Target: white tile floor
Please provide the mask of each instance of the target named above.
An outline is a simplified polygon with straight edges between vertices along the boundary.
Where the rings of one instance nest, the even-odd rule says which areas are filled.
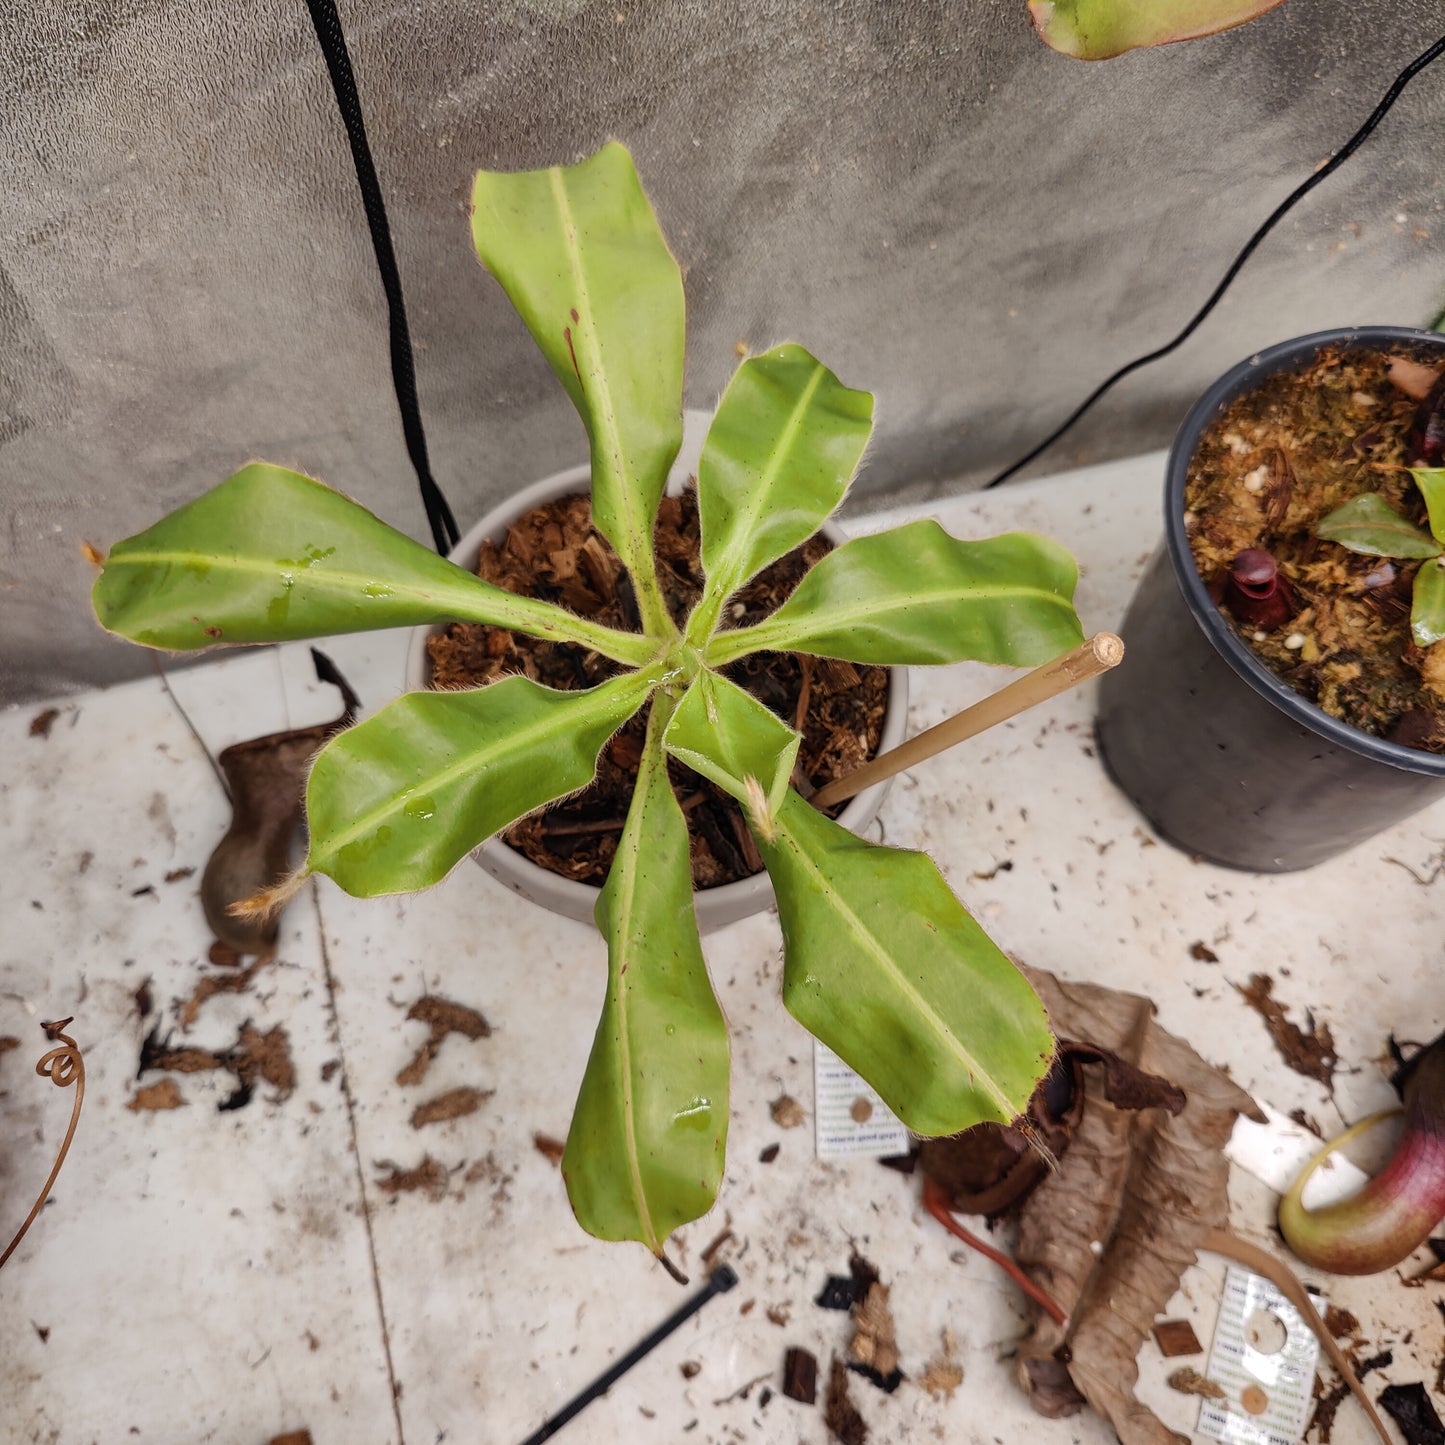
[[[557,1171],[532,1145],[535,1130],[563,1138],[603,990],[605,950],[588,928],[533,911],[468,864],[426,896],[365,903],[322,883],[286,914],[279,962],[249,994],[212,998],[189,1037],[175,1025],[211,942],[195,895],[200,866],[225,825],[226,806],[204,758],[155,680],[63,701],[48,738],[28,735],[38,705],[1,714],[0,1032],[22,1042],[0,1058],[0,1236],[25,1214],[68,1118],[69,1099],[33,1076],[41,1018],[73,1013],[90,1074],[86,1113],[55,1197],[0,1279],[0,1440],[79,1445],[128,1441],[257,1445],[306,1426],[318,1445],[519,1441],[684,1298],[640,1248],[592,1243],[572,1221]],[[1390,1100],[1379,1061],[1388,1032],[1424,1039],[1445,1028],[1441,973],[1445,880],[1422,886],[1445,853],[1445,813],[1438,806],[1335,863],[1295,877],[1254,878],[1193,863],[1151,838],[1094,758],[1087,691],[1029,715],[899,779],[881,816],[888,840],[927,848],[1005,948],[1059,974],[1150,992],[1168,1026],[1282,1112],[1302,1107],[1330,1129]],[[933,1400],[910,1383],[890,1397],[855,1379],[853,1395],[879,1441],[1106,1442],[1113,1433],[1089,1415],[1052,1423],[1030,1413],[1005,1357],[1023,1316],[1013,1289],[979,1259],[950,1263],[951,1245],[917,1207],[915,1184],[870,1162],[818,1163],[808,1130],[774,1126],[767,1103],[783,1091],[811,1100],[811,1044],[777,1004],[779,939],[771,916],[713,935],[707,951],[735,1040],[730,1163],[718,1208],[679,1236],[684,1268],[728,1225],[741,1285],[707,1307],[557,1438],[577,1442],[824,1442],[820,1411],[739,1388],[761,1376],[777,1391],[784,1348],[801,1344],[826,1361],[848,1338],[847,1318],[811,1303],[856,1242],[891,1284],[905,1371],[918,1373],[948,1327],[958,1338],[966,1382],[951,1400]],[[955,533],[981,535],[1023,526],[1056,535],[1082,560],[1079,609],[1089,630],[1116,624],[1157,529],[1158,456],[932,508]],[[210,748],[337,712],[301,648],[243,654],[171,678]],[[186,1106],[167,1112],[129,1111],[142,1037],[157,1021],[185,1044],[225,1049],[243,1022],[287,1031],[298,1082],[287,1098],[263,1084],[247,1108],[217,1112],[234,1081],[213,1071],[175,1076]],[[1442,1351],[1441,1285],[1410,1291],[1392,1276],[1328,1284],[1395,1363],[1371,1379],[1433,1382]],[[1267,970],[1283,1003],[1331,1024],[1343,1061],[1334,1097],[1286,1068],[1230,984]],[[448,1037],[422,1087],[394,1081],[426,1033],[404,1011],[428,991],[482,1010],[490,1038]],[[403,637],[342,638],[327,647],[372,709],[400,690]],[[913,727],[924,728],[1000,684],[1000,673],[963,666],[915,674]],[[494,1092],[474,1115],[416,1131],[409,1122],[416,1103],[461,1084]],[[1143,1393],[1172,1426],[1189,1432],[1198,1402],[1172,1393],[1152,1343],[1142,1352]],[[1208,1343],[1222,1266],[1206,1260],[1173,1303]],[[448,1171],[444,1197],[380,1191],[378,1178],[431,1156]],[[1273,1195],[1236,1168],[1234,1227],[1263,1240]],[[1350,1401],[1334,1427],[1337,1445],[1369,1438]],[[1219,954],[1214,965],[1190,957],[1196,939]],[[142,1019],[136,994],[148,980],[154,1008]]]

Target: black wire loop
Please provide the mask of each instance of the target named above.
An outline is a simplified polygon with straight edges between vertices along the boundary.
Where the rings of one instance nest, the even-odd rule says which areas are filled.
[[[1005,482],[1047,450],[1080,420],[1089,409],[1122,379],[1179,348],[1205,320],[1269,232],[1305,196],[1340,168],[1373,132],[1413,78],[1445,52],[1444,35],[1402,70],[1370,115],[1332,159],[1294,189],[1253,233],[1202,306],[1170,342],[1125,364],[1106,379],[1049,434],[1024,455],[993,477],[982,489],[990,489]]]

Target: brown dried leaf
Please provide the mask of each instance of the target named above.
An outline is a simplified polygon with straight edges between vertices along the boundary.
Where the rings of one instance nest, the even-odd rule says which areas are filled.
[[[1058,1170],[1043,1181],[1021,1212],[1017,1261],[1069,1315],[1067,1332],[1043,1315],[1019,1346],[1019,1377],[1040,1413],[1057,1417],[1080,1396],[1113,1425],[1123,1445],[1188,1445],[1133,1397],[1137,1356],[1152,1322],[1171,1297],[1209,1232],[1226,1224],[1228,1165],[1222,1153],[1239,1112],[1263,1120],[1250,1097],[1179,1039],[1157,1026],[1149,999],[1094,985],[1066,984],[1039,970],[1026,970],[1060,1036],[1089,1040],[1143,1071],[1163,1077],[1184,1091],[1187,1102],[1177,1115],[1161,1107],[1134,1112],[1111,1103],[1095,1070],[1085,1074],[1086,1108]]]

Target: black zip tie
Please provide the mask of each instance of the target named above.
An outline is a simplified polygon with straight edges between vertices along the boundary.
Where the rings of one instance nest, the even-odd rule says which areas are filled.
[[[447,554],[460,535],[451,509],[431,473],[416,387],[414,359],[397,263],[383,199],[365,129],[364,118],[346,43],[334,0],[307,0],[307,5],[326,64],[348,140],[389,315],[391,368],[407,453],[416,472],[422,499],[438,553]]]
[[[564,1407],[524,1440],[521,1445],[538,1445],[550,1439],[589,1404],[606,1393],[615,1382],[718,1294],[731,1290],[738,1282],[738,1276],[728,1265],[721,1265],[711,1273],[708,1284]]]
[[[1312,174],[1281,202],[1246,243],[1202,307],[1169,343],[1126,364],[1101,383],[1064,421],[1030,451],[992,478],[983,489],[999,486],[1038,457],[1065,434],[1104,395],[1126,376],[1169,354],[1182,345],[1207,318],[1259,245],[1284,215],[1299,201],[1336,171],[1362,145],[1392,107],[1411,80],[1445,52],[1445,35],[1402,70],[1372,113],[1332,159]]]

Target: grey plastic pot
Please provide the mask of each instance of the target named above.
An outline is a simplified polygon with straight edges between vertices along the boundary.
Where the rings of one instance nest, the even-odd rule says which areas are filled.
[[[1322,348],[1343,346],[1434,353],[1445,361],[1445,336],[1404,328],[1376,327],[1320,332],[1270,348],[1233,367],[1201,397],[1185,419],[1169,453],[1166,472],[1164,542],[1147,567],[1121,629],[1127,648],[1125,662],[1101,681],[1097,733],[1105,768],[1164,839],[1186,851],[1225,866],[1265,873],[1296,871],[1333,857],[1445,796],[1445,756],[1427,754],[1365,734],[1316,708],[1263,665],[1211,600],[1195,566],[1185,532],[1184,497],[1189,464],[1201,435],[1227,405],[1274,373],[1305,369]]]
[[[537,866],[495,836],[473,852],[472,857],[492,876],[523,897],[556,913],[591,924],[600,889],[561,877]],[[451,560],[471,571],[476,569],[483,541],[503,542],[509,524],[532,508],[564,496],[588,490],[591,470],[585,463],[530,485],[484,517],[464,535],[449,555]],[[695,893],[695,904],[700,930],[708,932],[770,908],[775,898],[766,872],[750,878]],[[891,667],[880,751],[887,751],[902,742],[907,722],[908,695],[906,667]],[[889,786],[890,779],[864,790],[849,802],[837,821],[859,833],[874,820]],[[408,690],[425,690],[430,679],[426,639],[443,627],[416,629],[408,649],[406,680]],[[847,539],[841,530],[828,522],[821,530],[836,545]]]

